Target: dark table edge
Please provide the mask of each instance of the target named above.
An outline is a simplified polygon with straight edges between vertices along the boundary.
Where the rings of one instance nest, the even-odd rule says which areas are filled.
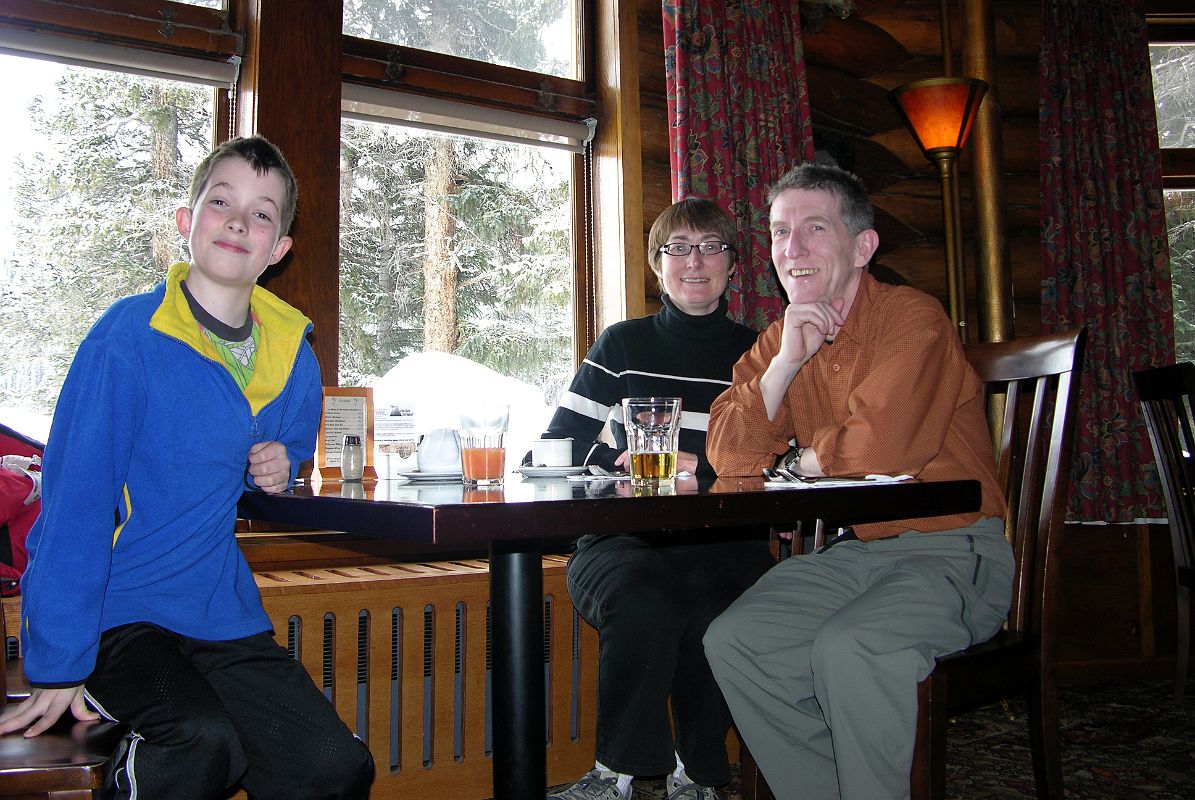
[[[464,545],[487,546],[498,540],[536,539],[546,542],[570,541],[586,533],[620,532],[631,533],[757,525],[785,526],[816,517],[841,526],[928,516],[917,508],[930,501],[939,515],[975,512],[980,508],[981,492],[979,481],[961,480],[886,484],[864,487],[868,501],[862,504],[854,487],[818,489],[760,489],[761,481],[745,482],[743,490],[709,492],[693,495],[638,497],[632,502],[617,502],[628,498],[582,498],[518,502],[430,504],[364,500],[339,497],[246,492],[237,507],[242,518],[451,547]]]

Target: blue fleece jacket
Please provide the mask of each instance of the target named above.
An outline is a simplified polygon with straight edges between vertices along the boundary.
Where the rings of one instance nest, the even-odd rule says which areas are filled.
[[[82,684],[93,670],[101,632],[125,624],[145,621],[186,636],[206,640],[229,640],[271,629],[259,593],[234,537],[235,503],[252,481],[247,475],[248,451],[253,443],[276,440],[287,447],[293,478],[300,462],[312,456],[321,406],[321,383],[317,361],[305,338],[311,321],[260,286],[254,289],[250,305],[262,328],[253,378],[242,393],[192,315],[179,285],[186,276],[188,264],[173,265],[165,281],[150,292],[119,300],[100,318],[80,346],[61,392],[44,458],[42,513],[28,536],[29,563],[22,581],[22,637],[25,672],[33,686],[58,687]]]

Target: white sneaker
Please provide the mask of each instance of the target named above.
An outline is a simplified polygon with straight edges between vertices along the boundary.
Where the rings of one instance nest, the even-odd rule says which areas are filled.
[[[617,773],[594,769],[581,778],[578,782],[558,792],[547,795],[546,800],[630,800],[632,793],[632,789],[629,785],[625,794],[619,793]]]
[[[674,773],[667,778],[667,800],[718,800],[718,796],[714,788],[696,784],[689,780],[687,774],[682,771],[680,779]]]

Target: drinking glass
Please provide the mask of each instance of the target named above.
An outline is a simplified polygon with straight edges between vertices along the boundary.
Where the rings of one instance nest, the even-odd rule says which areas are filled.
[[[460,438],[462,465],[462,477],[465,484],[482,486],[502,483],[505,470],[505,456],[504,435],[507,429],[510,406],[502,405],[480,407],[462,414],[460,418]]]
[[[654,485],[673,482],[677,469],[677,444],[680,425],[682,399],[677,397],[644,397],[640,398],[626,398],[622,401],[629,456],[629,471],[633,485]]]

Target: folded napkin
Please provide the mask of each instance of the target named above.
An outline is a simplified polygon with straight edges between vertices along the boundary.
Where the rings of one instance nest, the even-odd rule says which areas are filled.
[[[793,481],[776,474],[765,476],[765,488],[772,489],[799,489],[821,487],[863,486],[914,480],[911,475],[898,475],[894,476],[879,474],[874,474],[858,477],[819,477]]]

